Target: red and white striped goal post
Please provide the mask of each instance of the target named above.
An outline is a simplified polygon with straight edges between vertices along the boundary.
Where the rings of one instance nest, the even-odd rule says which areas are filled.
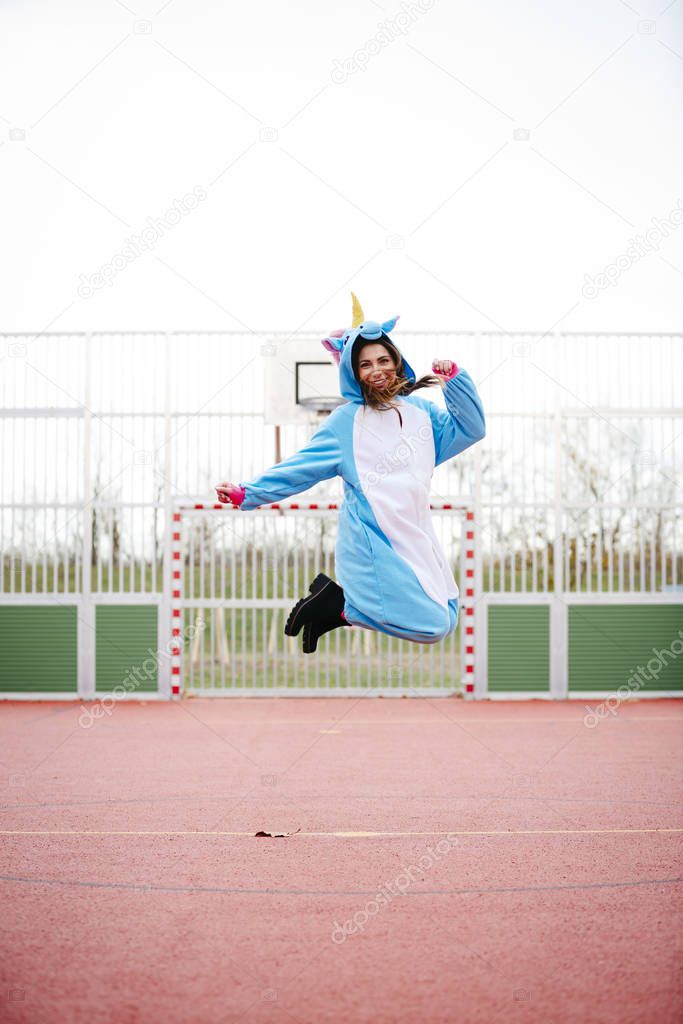
[[[196,511],[214,511],[239,513],[241,509],[226,503],[185,502],[176,504],[172,519],[172,535],[171,558],[172,567],[171,596],[171,691],[173,696],[180,696],[182,612],[182,522],[184,513]],[[430,502],[430,510],[437,511],[465,512],[466,521],[465,542],[465,590],[460,605],[465,617],[464,681],[465,695],[474,696],[475,631],[474,626],[475,582],[475,539],[474,512],[469,505],[457,502]],[[341,502],[292,502],[288,503],[273,503],[261,506],[258,512],[271,511],[281,513],[292,511],[334,511],[339,509]]]

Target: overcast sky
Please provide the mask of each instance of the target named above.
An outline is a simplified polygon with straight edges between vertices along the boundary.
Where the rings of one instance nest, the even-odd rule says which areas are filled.
[[[348,0],[253,0],[249,4],[208,0],[50,2],[0,0],[0,169],[2,177],[2,331],[168,329],[329,330],[349,322],[348,289],[358,291],[369,317],[384,318],[399,312],[406,329],[679,331],[683,307],[683,192],[682,165],[683,0],[578,0],[570,5],[556,0]]]

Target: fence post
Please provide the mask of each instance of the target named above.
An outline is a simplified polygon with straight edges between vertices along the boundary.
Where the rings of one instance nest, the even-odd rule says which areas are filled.
[[[87,700],[94,699],[96,692],[95,667],[95,631],[96,625],[95,610],[92,598],[92,489],[91,466],[92,417],[91,410],[92,337],[89,331],[84,338],[85,349],[84,357],[83,432],[83,451],[82,482],[83,489],[82,520],[82,540],[80,594],[78,594],[78,577],[75,581],[79,611],[77,629],[77,687],[79,698]],[[65,584],[68,592],[68,574]]]
[[[558,395],[556,390],[556,405],[553,423],[554,439],[554,529],[553,552],[553,592],[550,610],[550,631],[549,690],[552,697],[556,699],[565,699],[568,693],[567,664],[567,632],[568,610],[564,595],[564,544],[562,475],[563,471],[562,450],[562,411]]]
[[[172,564],[173,533],[175,529],[173,499],[171,490],[172,468],[171,439],[172,434],[170,369],[171,365],[170,338],[166,332],[164,348],[164,530],[162,584],[159,618],[159,650],[170,651],[173,637],[171,620]],[[158,684],[159,697],[171,698],[171,659],[165,658],[159,663]]]

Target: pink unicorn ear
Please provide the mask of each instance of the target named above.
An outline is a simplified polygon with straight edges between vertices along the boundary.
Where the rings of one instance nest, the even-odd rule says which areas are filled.
[[[337,339],[333,339],[333,337],[328,337],[321,342],[327,351],[331,353],[337,364],[339,366],[341,355],[341,338]]]
[[[382,323],[381,327],[384,332],[389,333],[393,329],[400,317],[401,316],[397,316]]]

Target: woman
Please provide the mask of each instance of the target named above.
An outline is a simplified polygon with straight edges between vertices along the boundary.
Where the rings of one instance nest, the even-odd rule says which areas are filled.
[[[358,300],[353,296],[353,328],[333,333],[322,342],[339,365],[341,394],[347,401],[332,412],[304,448],[252,480],[241,484],[221,483],[216,488],[219,500],[248,510],[292,496],[339,474],[344,481],[344,501],[341,507],[336,548],[336,572],[341,586],[322,573],[311,583],[308,595],[295,604],[285,626],[285,635],[296,636],[303,627],[303,652],[312,654],[321,635],[337,627],[357,625],[418,643],[437,643],[457,626],[459,590],[436,537],[429,508],[430,484],[434,468],[485,437],[485,419],[479,395],[468,373],[449,360],[434,360],[431,374],[418,379],[389,336],[399,317],[382,323],[365,320]],[[444,389],[447,411],[414,393],[419,389],[440,384]]]

